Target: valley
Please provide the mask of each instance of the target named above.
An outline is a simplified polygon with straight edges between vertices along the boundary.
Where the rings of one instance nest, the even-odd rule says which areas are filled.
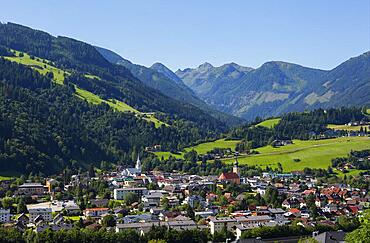
[[[110,50],[68,37],[52,35],[46,32],[17,24],[0,22],[0,241],[28,243],[49,242],[136,242],[237,242],[244,239],[261,242],[283,240],[305,242],[311,235],[335,233],[344,237],[362,229],[360,218],[370,209],[370,113],[368,105],[370,101],[370,51],[354,57],[329,70],[323,70],[280,61],[267,61],[257,68],[244,67],[233,62],[216,67],[207,62],[195,68],[183,68],[174,72],[159,61],[147,66],[135,63]],[[124,40],[130,40],[132,33],[127,32]],[[176,47],[176,54],[184,48],[180,45]],[[120,42],[123,51],[130,47]],[[152,49],[161,47],[156,42]],[[101,39],[90,43],[103,43]]]

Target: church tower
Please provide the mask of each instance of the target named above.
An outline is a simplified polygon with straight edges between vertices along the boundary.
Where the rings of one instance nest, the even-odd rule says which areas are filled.
[[[237,154],[236,156],[235,154],[235,160],[233,168],[233,173],[237,174],[240,178],[240,170],[238,166]]]
[[[139,154],[136,162],[135,169],[137,169],[140,173],[142,169],[142,167],[141,162],[139,156]]]

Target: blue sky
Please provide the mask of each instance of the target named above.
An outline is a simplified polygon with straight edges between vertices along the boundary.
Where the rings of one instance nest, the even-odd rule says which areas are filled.
[[[313,0],[308,1],[278,0],[263,1],[231,0],[226,1],[210,0],[137,0],[133,1],[69,0],[44,0],[30,1],[14,0],[10,1],[2,1],[0,11],[0,22],[15,22],[46,31],[54,35],[68,36],[113,50],[131,61],[148,66],[158,61],[175,70],[179,68],[194,67],[207,61],[216,66],[231,62],[246,66],[257,67],[267,61],[276,60],[292,62],[311,67],[330,69],[351,57],[356,56],[370,49],[370,0],[345,1]]]

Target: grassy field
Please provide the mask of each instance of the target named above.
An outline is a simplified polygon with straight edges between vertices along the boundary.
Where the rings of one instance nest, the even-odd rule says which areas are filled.
[[[36,70],[41,74],[45,75],[49,72],[52,72],[54,77],[54,81],[59,84],[63,84],[64,78],[65,73],[68,73],[65,71],[57,68],[49,64],[50,62],[46,60],[36,57],[32,59],[31,58],[27,53],[23,53],[22,57],[20,56],[20,52],[16,51],[12,52],[17,56],[13,57],[3,57],[7,60],[31,67],[32,69]]]
[[[184,154],[189,151],[193,149],[199,154],[205,154],[215,148],[228,148],[232,149],[233,152],[235,149],[236,144],[240,142],[240,140],[230,140],[221,139],[211,142],[202,143],[195,146],[185,148],[183,153],[178,154],[174,154],[170,152],[154,152],[160,159],[162,156],[166,159],[168,159],[171,154],[173,158],[174,157],[179,158],[183,158]]]
[[[370,137],[343,137],[341,138],[318,140],[313,140],[307,141],[293,140],[294,144],[281,147],[274,148],[270,146],[267,146],[256,149],[261,154],[246,156],[239,156],[239,163],[242,164],[254,165],[263,167],[268,166],[274,168],[276,168],[279,161],[282,165],[284,171],[290,171],[301,170],[306,167],[313,168],[327,168],[331,163],[331,159],[338,157],[345,157],[352,150],[362,150],[370,148]],[[223,161],[227,163],[232,163],[234,159],[227,159]],[[295,162],[294,159],[299,159],[299,162]]]
[[[327,127],[331,129],[338,130],[356,131],[359,131],[361,127],[363,127],[363,129],[368,126],[353,126],[342,125],[328,124],[328,126]]]
[[[11,179],[13,177],[3,176],[0,175],[0,181],[7,180]]]
[[[261,126],[269,128],[272,128],[280,122],[281,118],[275,118],[273,119],[269,119],[259,123],[260,124],[255,125],[257,126]]]
[[[101,98],[97,95],[91,92],[81,89],[76,86],[75,85],[76,92],[76,96],[92,104],[99,105],[97,104],[105,103],[115,110],[121,112],[130,112],[134,113],[139,117],[150,122],[153,122],[157,128],[161,126],[163,124],[167,126],[169,125],[167,124],[166,124],[159,120],[152,114],[143,113],[137,110],[125,103],[121,101],[113,99],[107,100],[105,100]]]
[[[101,80],[101,78],[95,75],[87,74],[83,75],[87,78]]]

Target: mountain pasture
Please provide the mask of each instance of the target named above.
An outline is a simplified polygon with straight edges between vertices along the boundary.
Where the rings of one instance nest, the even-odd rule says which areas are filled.
[[[269,119],[261,122],[256,125],[256,126],[260,126],[268,128],[272,128],[278,124],[280,122],[281,118],[272,118],[274,119]]]
[[[13,57],[3,57],[7,60],[31,67],[32,69],[36,70],[41,74],[45,75],[50,72],[53,73],[53,78],[55,82],[59,84],[63,84],[64,80],[64,77],[67,72],[51,65],[51,62],[41,58],[36,57],[32,57],[28,54],[26,53],[22,53],[18,51],[12,50],[15,56]]]
[[[229,148],[233,151],[235,151],[236,144],[240,142],[240,140],[232,140],[221,139],[210,142],[201,143],[197,145],[185,148],[183,153],[176,154],[169,152],[154,152],[159,158],[164,157],[164,159],[168,159],[170,155],[171,156],[177,158],[183,158],[184,154],[194,149],[198,154],[205,154],[215,148],[219,148],[224,149]]]
[[[294,144],[275,148],[271,146],[266,146],[255,149],[261,154],[253,155],[243,155],[238,158],[240,164],[254,165],[264,167],[268,166],[273,168],[277,168],[279,162],[282,164],[283,170],[287,172],[291,171],[302,170],[306,167],[313,168],[320,168],[327,169],[331,164],[331,159],[339,157],[346,157],[351,150],[362,150],[370,148],[370,137],[341,137],[333,139],[313,140],[304,141],[298,140],[292,140]],[[235,159],[225,159],[224,162],[229,163],[233,163]]]
[[[361,127],[363,127],[363,129],[366,129],[364,128],[368,126],[354,126],[342,125],[328,124],[328,128],[336,130],[354,131],[360,131]]]

